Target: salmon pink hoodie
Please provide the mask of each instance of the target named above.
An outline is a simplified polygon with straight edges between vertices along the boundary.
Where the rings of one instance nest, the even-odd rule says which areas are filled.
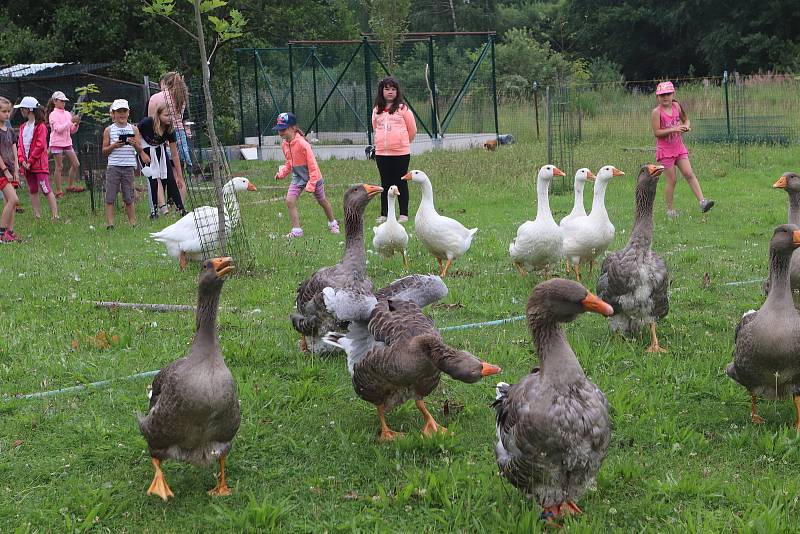
[[[301,186],[305,186],[306,191],[311,192],[315,191],[317,182],[322,179],[322,175],[310,145],[303,135],[297,132],[291,142],[284,139],[281,146],[285,157],[286,163],[280,167],[276,177],[279,179],[285,179],[291,172],[292,176],[292,183]]]
[[[50,147],[66,148],[72,146],[72,141],[70,134],[76,133],[78,129],[78,125],[72,122],[72,114],[64,109],[54,108],[49,115],[49,122],[51,130],[50,139]]]
[[[394,114],[384,110],[379,113],[376,107],[372,111],[372,123],[375,134],[375,154],[382,156],[397,156],[410,154],[410,145],[417,133],[417,129],[413,112],[403,103]]]

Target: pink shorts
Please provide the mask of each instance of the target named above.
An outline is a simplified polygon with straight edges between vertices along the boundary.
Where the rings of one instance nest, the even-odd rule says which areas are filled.
[[[680,155],[674,156],[663,157],[658,159],[657,162],[662,165],[667,169],[674,167],[677,161],[688,159],[688,153],[681,153]]]
[[[299,185],[291,183],[286,196],[287,200],[291,198],[297,199],[305,189],[305,185]],[[319,180],[316,184],[315,190],[313,194],[318,201],[322,201],[326,199],[323,181]]]
[[[43,194],[46,195],[52,191],[49,180],[49,173],[40,173],[26,172],[25,176],[28,186],[30,194],[37,194],[40,188]]]
[[[50,146],[49,150],[51,154],[58,154],[74,152],[72,145],[65,147]]]

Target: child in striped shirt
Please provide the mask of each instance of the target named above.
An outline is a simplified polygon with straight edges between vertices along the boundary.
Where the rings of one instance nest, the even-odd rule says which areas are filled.
[[[129,113],[129,106],[126,99],[116,99],[110,107],[111,116],[114,122],[104,130],[102,153],[108,157],[108,164],[106,175],[105,211],[107,224],[106,229],[111,231],[114,227],[114,205],[117,195],[121,191],[129,224],[134,227],[136,223],[134,200],[134,171],[137,166],[136,153],[146,166],[150,161],[149,156],[142,150],[139,131],[135,125],[128,123]]]

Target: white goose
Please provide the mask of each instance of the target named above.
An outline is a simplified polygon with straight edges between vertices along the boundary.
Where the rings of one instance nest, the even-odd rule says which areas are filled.
[[[558,168],[549,164],[541,167],[537,177],[537,213],[535,221],[527,221],[518,228],[516,237],[509,247],[510,258],[522,277],[526,276],[526,270],[535,270],[544,268],[548,277],[549,265],[560,261],[563,256],[562,249],[563,235],[561,229],[552,216],[550,208],[548,195],[550,182],[554,176],[562,176],[566,175]]]
[[[179,260],[181,270],[184,270],[189,260],[198,261],[202,259],[203,248],[212,249],[216,246],[219,230],[218,211],[216,207],[206,206],[201,206],[186,214],[176,222],[158,232],[149,234],[153,239],[164,244],[168,254]],[[230,236],[233,229],[238,223],[240,219],[240,209],[236,196],[236,192],[243,191],[255,191],[257,187],[244,177],[235,177],[223,186],[223,195],[225,215],[226,236]]]
[[[401,195],[397,186],[391,186],[387,191],[388,201],[387,221],[378,226],[373,228],[374,235],[373,240],[373,247],[385,259],[390,257],[397,252],[402,253],[404,266],[407,268],[408,264],[406,252],[409,237],[404,227],[397,221],[395,211],[396,199]]]
[[[568,221],[561,226],[564,233],[564,254],[568,261],[571,261],[577,280],[581,280],[580,276],[581,263],[590,262],[590,274],[592,273],[595,259],[604,253],[615,237],[615,228],[608,216],[605,206],[605,193],[609,182],[613,177],[625,174],[612,165],[606,165],[600,169],[596,176],[593,200],[591,213],[587,216],[578,217]]]
[[[559,225],[562,225],[566,222],[575,218],[587,215],[584,205],[584,186],[587,181],[595,182],[595,175],[587,168],[581,168],[576,173],[574,179],[574,203],[572,211],[560,220]]]
[[[445,277],[452,261],[462,256],[470,247],[471,243],[478,228],[468,229],[454,219],[439,215],[434,207],[432,186],[429,178],[423,171],[413,170],[401,178],[405,180],[410,180],[420,184],[422,189],[422,197],[419,208],[415,217],[415,226],[418,237],[432,255],[436,258],[441,270],[440,276]],[[443,259],[446,263],[442,269],[442,263]]]

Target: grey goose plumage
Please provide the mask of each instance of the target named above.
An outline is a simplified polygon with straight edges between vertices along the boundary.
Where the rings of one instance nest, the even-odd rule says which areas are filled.
[[[653,208],[659,176],[663,170],[663,165],[642,165],[635,190],[636,217],[628,244],[622,249],[608,255],[604,260],[597,286],[597,295],[615,309],[609,323],[612,330],[627,335],[637,334],[644,326],[650,327],[651,343],[647,352],[666,352],[660,345],[656,333],[656,322],[667,316],[669,309],[668,289],[669,285],[669,274],[664,260],[652,250],[653,230]]]
[[[789,201],[787,223],[800,226],[800,175],[793,172],[786,172],[773,184],[773,188],[786,190]],[[790,266],[790,283],[796,308],[800,303],[800,252],[796,252],[792,254]],[[765,295],[769,293],[770,284],[768,278],[764,284],[764,291]]]
[[[354,388],[359,397],[376,406],[381,424],[380,441],[392,441],[397,435],[386,423],[384,414],[412,398],[426,421],[421,431],[425,436],[447,430],[436,422],[427,409],[423,399],[437,387],[442,372],[458,380],[468,383],[478,382],[482,377],[500,372],[500,368],[484,362],[467,352],[455,349],[446,344],[431,319],[422,312],[422,307],[447,295],[447,289],[439,276],[425,275],[412,275],[396,281],[378,292],[374,297],[361,299],[361,309],[356,305],[359,295],[343,290],[325,289],[326,304],[341,319],[351,321],[347,334],[331,332],[325,337],[328,342],[344,349],[348,357],[348,365]]]
[[[497,387],[497,398],[494,404],[497,418],[495,453],[501,474],[516,487],[534,499],[544,509],[543,516],[551,520],[565,513],[580,513],[577,501],[593,481],[607,452],[611,434],[607,400],[602,391],[588,379],[567,340],[561,323],[569,322],[585,311],[593,311],[608,316],[614,311],[609,305],[593,295],[579,283],[562,279],[553,279],[536,285],[530,297],[526,310],[529,328],[539,356],[540,366],[515,385],[500,383]]]
[[[372,282],[366,274],[366,256],[364,244],[364,211],[369,201],[381,192],[383,188],[366,184],[356,184],[348,188],[344,195],[345,250],[341,261],[334,266],[321,268],[300,284],[297,290],[296,301],[296,312],[291,315],[292,326],[301,334],[301,347],[316,354],[335,352],[336,348],[322,341],[322,337],[330,330],[338,331],[346,328],[346,323],[338,322],[325,307],[322,291],[325,287],[344,288],[367,295],[372,293]]]
[[[735,330],[733,360],[727,367],[726,371],[729,376],[748,390],[751,400],[751,422],[764,423],[757,410],[757,397],[761,396],[773,400],[793,396],[795,407],[797,411],[796,428],[800,431],[800,316],[793,303],[790,285],[789,270],[793,253],[800,247],[800,227],[793,225],[783,225],[776,228],[770,242],[770,290],[766,300],[758,311],[750,311],[743,316]]]
[[[162,460],[171,459],[202,465],[218,460],[220,468],[217,486],[208,493],[215,495],[226,495],[230,493],[225,477],[225,460],[231,449],[231,443],[239,428],[240,414],[235,381],[226,365],[221,352],[217,330],[217,317],[220,294],[226,276],[234,270],[230,258],[216,258],[204,261],[199,277],[195,336],[188,355],[167,365],[154,378],[148,414],[139,417],[139,429],[147,442],[155,473],[153,481],[147,493],[157,495],[165,501],[173,495],[164,477],[160,464]]]

